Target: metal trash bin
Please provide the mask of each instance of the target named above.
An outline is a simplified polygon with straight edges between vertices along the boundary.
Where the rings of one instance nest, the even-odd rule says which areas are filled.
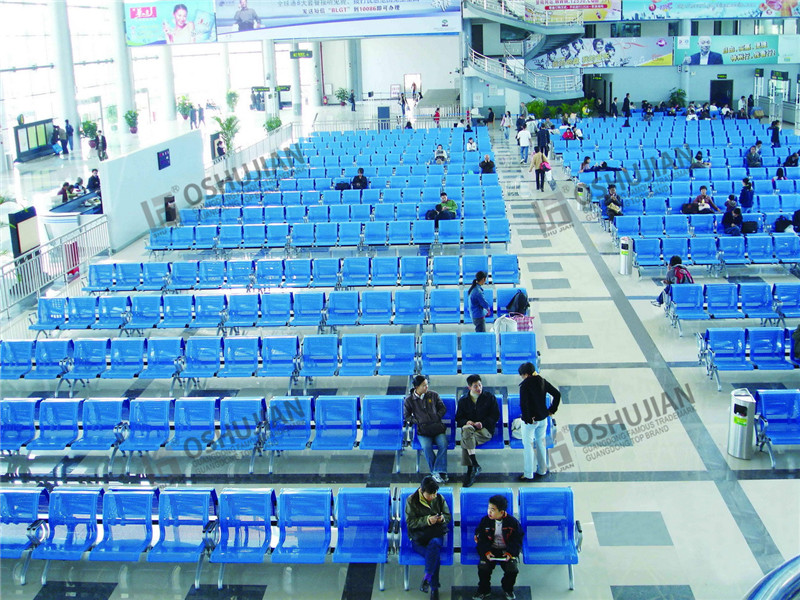
[[[619,271],[620,275],[630,275],[632,271],[633,258],[632,239],[629,237],[622,237],[620,240]]]
[[[754,451],[754,437],[756,402],[749,390],[745,389],[736,389],[731,394],[727,451],[733,457],[747,460],[751,459]]]
[[[168,195],[164,197],[164,213],[166,222],[176,222],[178,216],[176,203],[174,195]]]

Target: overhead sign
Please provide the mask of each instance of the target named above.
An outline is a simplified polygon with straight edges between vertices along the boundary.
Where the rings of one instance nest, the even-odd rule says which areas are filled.
[[[791,18],[800,16],[800,8],[795,0],[634,0],[623,0],[623,19],[628,20],[666,20],[689,19],[729,19],[733,18],[746,19],[775,18],[787,17]]]
[[[308,58],[312,58],[312,54],[313,54],[311,50],[297,50],[295,51],[290,51],[290,58],[293,59]]]
[[[674,65],[687,65],[698,66],[706,65],[767,64],[774,64],[778,62],[778,51],[779,35],[722,35],[720,36],[681,36],[676,38],[674,58]]]
[[[539,56],[527,62],[526,67],[531,70],[538,70],[558,68],[598,68],[644,66],[672,66],[673,39],[669,37],[649,38],[591,38],[579,39]]]
[[[620,21],[623,17],[623,0],[536,0],[535,5],[537,9],[549,12],[556,17],[556,24],[558,17],[558,12],[563,11],[581,11],[583,14],[583,22],[614,21]]]
[[[785,71],[776,71],[772,70],[771,72],[770,79],[776,81],[789,81],[789,73]]]
[[[162,44],[187,44],[217,41],[214,0],[185,0],[179,3],[169,0],[131,1],[125,0],[124,5],[124,12],[126,39],[128,46],[140,46]]]

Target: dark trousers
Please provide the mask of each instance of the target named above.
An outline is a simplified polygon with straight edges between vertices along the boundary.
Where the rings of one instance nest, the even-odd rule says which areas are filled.
[[[660,305],[667,301],[670,297],[671,288],[671,284],[666,284],[665,288],[662,291],[656,299],[656,302]]]
[[[68,154],[69,153],[68,144],[68,140],[66,139],[62,139],[64,140],[60,140],[60,143],[64,154]]]
[[[490,593],[491,589],[491,579],[494,568],[499,564],[504,572],[501,582],[502,590],[508,593],[513,591],[519,570],[516,560],[502,562],[482,561],[478,564],[478,573],[479,577],[478,592],[483,594]]]
[[[545,175],[545,171],[541,169],[536,169],[535,171],[536,191],[544,191]]]
[[[486,331],[485,324],[485,317],[480,317],[482,318],[473,318],[472,320],[475,327],[475,331],[478,332],[484,332]]]
[[[441,549],[444,541],[442,537],[435,537],[430,540],[427,545],[424,546],[412,540],[412,547],[415,552],[421,555],[425,558],[425,573],[429,578],[431,588],[440,588],[439,580],[440,560]]]

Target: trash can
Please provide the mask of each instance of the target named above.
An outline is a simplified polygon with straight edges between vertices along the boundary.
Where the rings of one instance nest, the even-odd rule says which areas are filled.
[[[754,427],[756,402],[748,389],[737,389],[732,392],[731,398],[727,453],[734,457],[747,460],[751,459],[754,451]]]
[[[619,273],[623,275],[630,275],[632,270],[633,254],[632,245],[632,239],[629,237],[622,237],[620,240]]]
[[[168,195],[164,197],[164,213],[166,222],[173,222],[177,221],[177,211],[175,199],[174,195]]]

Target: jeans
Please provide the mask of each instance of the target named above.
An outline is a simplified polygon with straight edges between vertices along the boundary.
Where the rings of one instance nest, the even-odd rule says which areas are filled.
[[[74,136],[68,136],[68,142],[69,150],[72,151],[73,149],[74,140]]]
[[[528,158],[529,148],[529,146],[520,146],[520,151],[521,159],[523,162],[527,162]]]
[[[671,288],[671,284],[667,284],[664,289],[659,295],[656,299],[656,302],[660,305],[667,301],[670,296]]]
[[[540,475],[546,474],[548,469],[548,461],[546,443],[547,418],[532,424],[523,423],[522,430],[524,469],[523,475],[528,478],[533,478],[534,470]],[[534,458],[534,444],[535,446],[535,461]]]
[[[419,442],[431,472],[434,473],[447,473],[447,458],[448,442],[446,434],[442,433],[434,437],[428,436],[418,435]],[[438,450],[435,456],[433,449],[434,443]]]
[[[424,546],[412,540],[412,547],[414,551],[425,558],[425,574],[429,576],[431,588],[440,588],[439,580],[440,560],[441,549],[444,541],[443,537],[435,537],[430,540],[426,546]]]
[[[510,135],[510,127],[503,127],[504,131],[505,139],[508,140]]]
[[[494,562],[482,560],[478,566],[478,573],[479,577],[478,592],[484,594],[491,592],[491,576],[496,565],[500,565],[504,574],[501,583],[503,591],[509,593],[513,592],[519,570],[516,560],[504,562]]]
[[[483,317],[479,318],[474,318],[472,319],[473,323],[475,326],[475,331],[478,332],[484,332],[486,331],[485,324],[485,319],[486,318]]]
[[[725,228],[724,232],[726,235],[737,236],[741,235],[741,231],[740,227],[734,225],[729,227]]]

